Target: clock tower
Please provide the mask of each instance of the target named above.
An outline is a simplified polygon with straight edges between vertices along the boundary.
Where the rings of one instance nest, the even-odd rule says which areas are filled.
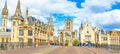
[[[6,32],[7,26],[8,13],[7,4],[7,0],[6,0],[5,5],[2,11],[2,30],[1,28],[2,32]]]

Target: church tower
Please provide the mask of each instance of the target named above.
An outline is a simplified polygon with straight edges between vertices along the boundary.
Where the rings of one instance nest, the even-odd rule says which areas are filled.
[[[7,4],[7,0],[6,0],[5,5],[2,11],[2,30],[1,28],[2,32],[6,32],[7,26],[8,13]]]
[[[50,14],[50,18],[47,25],[47,31],[49,38],[48,36],[49,39],[50,44],[52,42],[53,44],[54,40],[54,28],[53,21],[52,14]]]
[[[23,22],[23,18],[21,13],[20,0],[18,0],[17,6],[14,14],[11,19],[11,27],[12,25],[11,32],[11,42],[18,42],[18,40],[19,40],[17,36],[18,36],[18,29],[17,29],[20,23],[21,24]]]
[[[73,24],[72,20],[68,18],[65,22],[65,31],[68,31],[73,32]]]

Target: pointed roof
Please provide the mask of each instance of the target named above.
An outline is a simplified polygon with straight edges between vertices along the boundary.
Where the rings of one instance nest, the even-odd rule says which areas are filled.
[[[28,6],[26,9],[26,19],[28,19]]]
[[[54,22],[53,21],[52,14],[50,14],[50,23]]]
[[[80,28],[83,29],[82,21],[81,20],[81,24]]]
[[[26,8],[26,17],[25,24],[28,24],[28,8]]]
[[[21,12],[20,1],[21,0],[18,0],[18,1],[15,13],[14,14],[13,18],[24,20],[23,19]]]
[[[2,12],[3,16],[4,14],[7,15],[8,15],[7,3],[7,0],[6,1],[3,9]]]
[[[5,4],[4,9],[7,9],[7,0],[6,0]]]
[[[51,15],[50,13],[50,18],[48,23],[52,25],[53,23],[52,13]]]
[[[18,0],[17,7],[16,6],[15,16],[22,16],[21,13],[20,1],[21,0]]]

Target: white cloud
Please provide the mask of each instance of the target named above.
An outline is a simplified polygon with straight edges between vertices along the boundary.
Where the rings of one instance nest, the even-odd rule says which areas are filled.
[[[84,4],[83,2],[82,5],[83,7],[93,12],[103,11],[111,9],[111,7],[114,3],[115,4],[116,1],[114,0],[85,0]]]
[[[120,28],[117,28],[113,30],[120,31]]]
[[[111,6],[114,4],[116,4],[116,2],[120,2],[120,0],[84,0],[86,1],[82,3],[82,7],[84,7],[80,9],[76,7],[76,3],[74,2],[73,2],[66,0],[31,0],[29,1],[25,0],[21,0],[21,4],[22,12],[23,17],[25,17],[25,11],[28,6],[29,10],[29,15],[32,16],[33,16],[42,21],[46,23],[47,23],[48,19],[46,18],[50,16],[50,13],[61,13],[65,15],[66,16],[73,16],[77,17],[73,19],[74,29],[79,28],[81,21],[84,22],[87,17],[94,27],[95,26],[101,24],[117,23],[120,23],[120,10],[114,10],[106,12],[104,11],[107,10],[111,9]],[[17,3],[17,0],[8,0],[9,18],[10,17],[14,14]],[[5,0],[3,1],[4,0],[0,0],[0,9],[2,9],[4,5]],[[62,26],[59,27],[61,28],[65,27],[62,25],[63,24],[64,20],[63,22],[62,20],[62,24],[61,24],[60,23],[60,22],[58,23],[59,24],[55,23],[55,28],[60,28],[56,25],[61,25]],[[9,23],[11,21],[8,21],[8,28],[11,26]],[[54,16],[53,19],[53,21],[56,21],[57,20]],[[0,14],[1,16],[1,12]]]

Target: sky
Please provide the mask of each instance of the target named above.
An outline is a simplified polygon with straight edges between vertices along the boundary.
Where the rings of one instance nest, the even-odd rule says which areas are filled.
[[[47,24],[50,14],[51,12],[53,17],[53,21],[55,32],[55,36],[57,36],[57,30],[59,29],[63,29],[64,27],[64,21],[68,18],[69,18],[73,21],[73,25],[74,31],[76,28],[79,32],[79,28],[82,21],[83,25],[85,24],[86,19],[88,19],[90,24],[94,27],[96,27],[97,26],[105,31],[115,30],[119,30],[120,32],[120,0],[20,0],[21,2],[22,16],[25,17],[25,13],[27,6],[29,10],[29,16],[31,16],[35,17],[41,21],[45,22]],[[11,23],[10,19],[11,17],[14,13],[16,8],[17,2],[19,0],[8,0],[8,1],[7,5],[8,3],[9,17],[8,15],[9,20],[7,22],[7,28],[11,28]],[[1,18],[2,9],[4,6],[5,0],[0,0],[0,24],[1,22],[2,16]],[[1,23],[0,26],[1,28]]]

